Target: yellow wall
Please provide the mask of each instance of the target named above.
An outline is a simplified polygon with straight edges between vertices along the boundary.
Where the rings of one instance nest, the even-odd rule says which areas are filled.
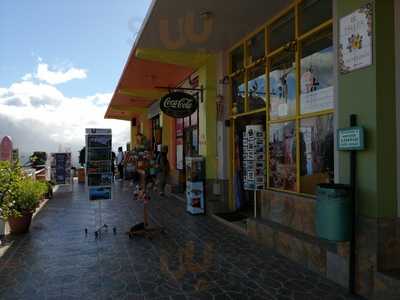
[[[216,93],[217,95],[216,86],[217,82],[216,73],[217,72],[216,65],[216,56],[211,56],[207,61],[207,63],[198,70],[200,87],[201,85],[204,89],[203,98],[203,103],[199,102],[199,141],[200,145],[199,150],[199,154],[205,157],[206,161],[206,175],[207,179],[217,179],[217,168],[218,164],[217,159],[217,126],[216,122],[217,118]]]

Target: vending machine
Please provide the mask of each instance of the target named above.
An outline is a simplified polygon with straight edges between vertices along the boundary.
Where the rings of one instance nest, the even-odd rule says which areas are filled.
[[[194,215],[201,214],[205,214],[205,193],[204,189],[205,181],[205,161],[203,157],[186,157],[186,188],[187,208],[187,212],[188,212]]]

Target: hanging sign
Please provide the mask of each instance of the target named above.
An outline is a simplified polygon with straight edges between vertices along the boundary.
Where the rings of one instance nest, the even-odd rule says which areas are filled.
[[[372,46],[373,42],[373,28],[372,24],[373,14],[373,7],[371,2],[363,7],[340,19],[339,40],[340,40],[339,51],[339,66],[342,74],[348,73],[355,70],[369,66],[372,64],[373,54]]]
[[[196,98],[192,95],[186,93],[180,92],[173,92],[168,94],[161,98],[160,105],[160,109],[167,115],[174,118],[184,118],[189,116],[193,114],[197,110],[198,106],[198,102]]]
[[[365,146],[364,145],[364,135],[363,128],[361,127],[349,127],[351,128],[338,129],[337,138],[337,146],[339,151],[347,151],[364,150]]]

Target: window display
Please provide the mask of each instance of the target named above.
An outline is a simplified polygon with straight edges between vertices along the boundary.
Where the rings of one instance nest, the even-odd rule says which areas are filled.
[[[249,111],[265,108],[266,104],[265,83],[266,78],[265,73],[265,64],[262,64],[256,67],[255,67],[249,71],[248,91]]]
[[[296,191],[296,154],[295,121],[278,124],[271,124],[270,128],[269,143],[269,179],[270,187],[275,188],[293,191]]]
[[[270,66],[269,80],[270,100],[270,117],[272,120],[284,117],[292,116],[296,114],[296,70],[293,55],[289,55],[280,55],[271,59]]]
[[[292,11],[280,18],[269,27],[269,52],[276,50],[284,46],[288,43],[293,41],[295,38],[295,27],[294,12]]]
[[[243,45],[236,48],[236,49],[232,51],[231,56],[231,73],[234,73],[244,68],[244,49]]]
[[[233,100],[232,107],[232,114],[236,114],[243,113],[245,108],[244,109],[245,88],[244,76],[245,75],[241,74],[231,79],[233,80],[232,81],[232,102]]]
[[[333,83],[333,57],[332,36],[330,31],[328,32],[324,32],[316,37],[303,43],[302,47],[301,70],[301,114],[309,113],[332,109],[334,108]]]
[[[265,34],[264,30],[263,30],[256,34],[246,42],[247,52],[247,63],[250,64],[264,57],[265,55]]]
[[[300,19],[301,21],[299,25],[300,33],[303,34],[326,21],[332,18],[332,0],[303,0],[299,7]]]
[[[333,181],[334,171],[334,145],[333,114],[324,116],[305,119],[301,120],[300,135],[300,143],[301,189],[302,193],[314,194],[317,184],[321,183],[325,183]]]

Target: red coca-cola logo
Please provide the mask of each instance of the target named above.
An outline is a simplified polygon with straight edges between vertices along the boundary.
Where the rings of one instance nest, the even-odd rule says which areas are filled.
[[[174,118],[183,118],[191,115],[197,110],[198,106],[198,102],[196,98],[192,95],[186,93],[180,92],[173,92],[166,95],[161,99],[160,104],[160,109],[166,114]]]

